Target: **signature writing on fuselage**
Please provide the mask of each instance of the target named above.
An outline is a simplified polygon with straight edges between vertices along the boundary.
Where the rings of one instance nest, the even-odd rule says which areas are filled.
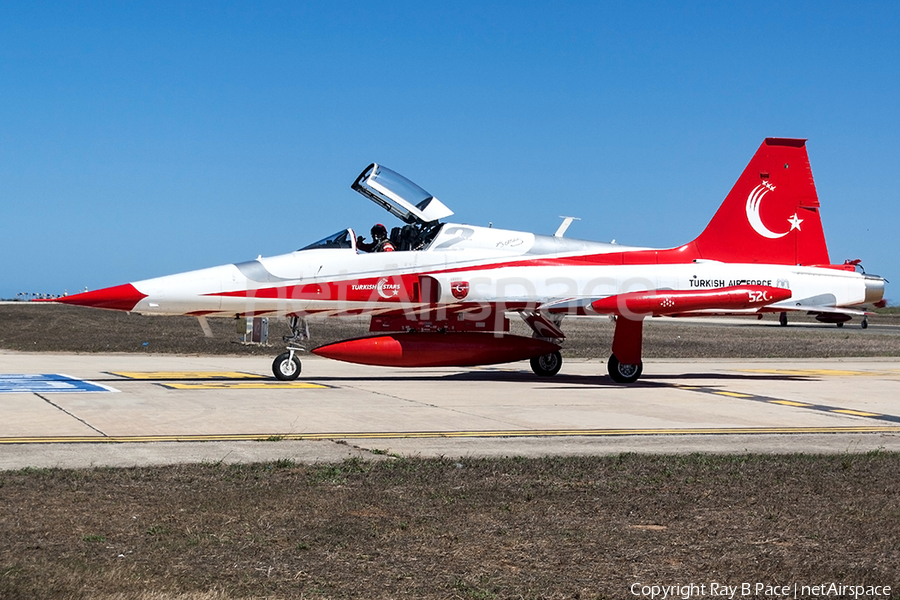
[[[772,286],[772,280],[764,279],[734,279],[730,280],[720,279],[701,279],[693,278],[688,281],[691,288],[711,288],[728,287],[744,285],[749,285]]]

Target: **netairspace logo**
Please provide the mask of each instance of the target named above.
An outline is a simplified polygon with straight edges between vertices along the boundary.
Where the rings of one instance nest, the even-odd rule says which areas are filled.
[[[759,582],[730,585],[717,583],[697,584],[682,584],[662,585],[635,583],[631,585],[630,592],[632,596],[649,598],[653,600],[704,598],[726,598],[731,599],[762,596],[772,598],[805,598],[812,597],[825,598],[829,597],[842,598],[869,598],[890,597],[892,589],[890,586],[869,586],[834,583],[824,583],[809,585],[795,583],[786,585],[773,585]]]

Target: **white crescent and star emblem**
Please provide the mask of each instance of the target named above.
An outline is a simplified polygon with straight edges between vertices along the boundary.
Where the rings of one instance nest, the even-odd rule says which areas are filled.
[[[461,299],[465,298],[469,291],[469,283],[466,281],[455,281],[451,283],[451,291],[453,296],[457,299]]]
[[[399,292],[399,285],[394,284],[394,285],[389,284],[388,278],[384,277],[379,280],[376,285],[376,291],[382,298],[389,299],[398,296]]]
[[[760,235],[769,239],[777,239],[783,237],[795,229],[800,231],[800,224],[804,221],[798,217],[796,213],[787,219],[791,226],[789,230],[783,233],[776,233],[767,228],[762,222],[759,213],[761,201],[766,194],[770,191],[774,191],[775,186],[765,181],[752,190],[748,196],[746,206],[746,212],[748,221],[752,228]]]

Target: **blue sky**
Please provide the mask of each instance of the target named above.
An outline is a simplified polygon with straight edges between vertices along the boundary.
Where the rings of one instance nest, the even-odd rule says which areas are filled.
[[[373,160],[405,174],[456,211],[455,221],[552,234],[562,214],[580,217],[567,236],[669,248],[691,240],[703,229],[765,136],[807,138],[832,262],[861,257],[867,270],[890,278],[887,296],[899,302],[900,149],[900,10],[895,3],[655,3],[191,2],[105,3],[7,2],[0,9],[0,295],[73,292],[293,250],[345,226],[362,230],[391,217],[348,187],[359,172]]]

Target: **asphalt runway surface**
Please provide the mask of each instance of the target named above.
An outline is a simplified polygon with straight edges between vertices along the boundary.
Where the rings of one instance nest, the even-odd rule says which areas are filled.
[[[830,453],[900,450],[900,359],[762,360],[646,360],[642,380],[630,386],[616,385],[606,374],[605,360],[567,360],[558,376],[541,380],[532,374],[527,362],[476,368],[393,369],[347,364],[305,357],[301,380],[283,383],[271,377],[270,358],[133,354],[57,354],[0,352],[0,469],[147,465],[198,462],[254,462],[289,459],[301,462],[335,462],[352,456],[389,460],[391,455],[463,457],[470,456],[525,456],[651,452],[797,452]]]

